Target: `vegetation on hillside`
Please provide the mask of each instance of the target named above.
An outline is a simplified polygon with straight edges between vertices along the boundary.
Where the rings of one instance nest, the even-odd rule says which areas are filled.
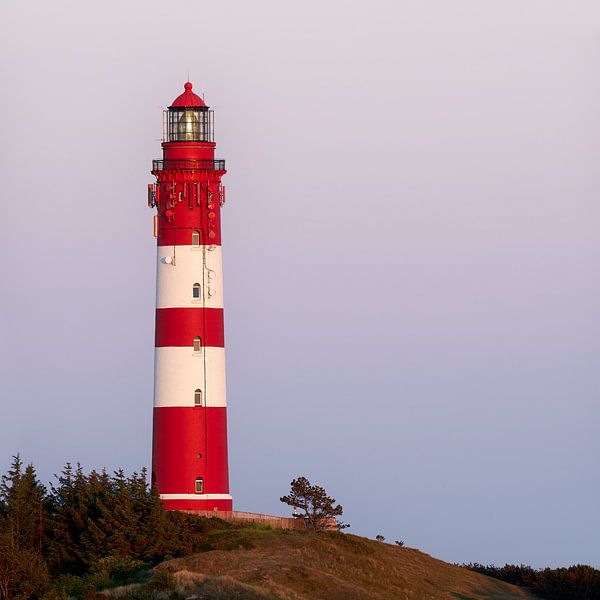
[[[104,471],[84,473],[80,466],[67,466],[48,489],[40,483],[32,465],[24,466],[18,456],[0,482],[0,600],[65,600],[69,597],[81,597],[85,600],[113,597],[123,600],[180,600],[194,596],[205,599],[272,600],[301,599],[346,600],[397,598],[421,598],[477,600],[511,600],[531,598],[527,591],[470,570],[444,563],[412,549],[357,537],[335,531],[320,533],[271,529],[265,526],[246,526],[164,510],[155,491],[149,488],[145,470],[127,477],[121,470],[111,474]],[[550,589],[536,588],[550,599],[593,599],[596,587],[577,587],[584,579],[595,584],[598,572],[590,568],[572,568]],[[549,595],[570,585],[577,590],[588,589],[589,596]],[[513,582],[534,587],[529,579],[521,577]],[[335,500],[329,498],[332,510],[337,511]]]
[[[148,487],[145,470],[127,477],[121,470],[111,475],[104,471],[85,474],[79,465],[75,468],[68,464],[49,490],[39,482],[32,464],[24,467],[18,455],[0,484],[0,599],[34,599],[49,596],[58,598],[145,576],[148,568],[166,559],[212,549],[210,533],[214,529],[235,529],[234,525],[214,519],[202,519],[181,513],[164,511],[156,493]]]
[[[230,537],[240,536],[244,541],[244,547],[225,551],[214,551],[176,559],[162,563],[156,569],[167,574],[173,588],[179,589],[183,597],[276,600],[458,600],[534,600],[527,591],[435,559],[415,549],[405,548],[335,531],[316,534],[309,532],[257,529],[236,532]],[[128,600],[142,600],[142,588],[130,590]]]
[[[502,567],[497,567],[493,565],[483,565],[476,563],[469,563],[462,566],[482,574],[499,579],[503,581],[530,589],[541,597],[550,600],[600,600],[600,571],[588,565],[577,565],[566,568],[550,569],[552,568],[537,569],[524,565],[506,565]]]

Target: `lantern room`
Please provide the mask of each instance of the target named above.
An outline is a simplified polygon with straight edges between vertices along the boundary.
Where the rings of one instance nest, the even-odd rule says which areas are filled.
[[[166,142],[213,142],[214,120],[214,114],[199,96],[192,91],[192,83],[188,82],[184,86],[184,92],[174,100],[172,104],[165,113],[166,121]]]

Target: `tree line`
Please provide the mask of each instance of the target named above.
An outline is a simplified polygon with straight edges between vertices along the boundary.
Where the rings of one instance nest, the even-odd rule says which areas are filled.
[[[588,565],[577,565],[565,568],[555,568],[535,569],[526,565],[506,565],[502,567],[497,567],[493,565],[482,565],[477,563],[462,564],[461,566],[485,575],[519,586],[527,588],[540,597],[550,600],[600,600],[600,571]]]
[[[89,590],[131,579],[137,571],[143,571],[163,560],[209,549],[206,533],[213,528],[235,527],[213,519],[202,519],[187,514],[163,510],[158,494],[148,484],[145,469],[126,477],[122,469],[110,474],[103,470],[84,473],[80,465],[68,464],[48,489],[38,479],[33,465],[24,465],[17,455],[0,483],[0,599],[33,600],[45,598],[60,599],[72,595],[80,595]]]

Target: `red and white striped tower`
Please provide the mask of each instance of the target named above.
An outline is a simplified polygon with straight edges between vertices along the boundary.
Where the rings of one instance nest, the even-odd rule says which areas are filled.
[[[184,91],[165,112],[165,134],[163,144],[163,159],[153,161],[152,173],[157,179],[156,184],[149,184],[149,205],[157,208],[155,227],[158,247],[155,346],[155,381],[153,437],[153,477],[166,508],[172,510],[232,510],[232,499],[229,493],[227,446],[225,366],[223,321],[223,286],[221,252],[220,211],[225,199],[221,178],[225,173],[225,161],[214,159],[213,113],[200,97],[192,92],[192,84],[187,82]]]

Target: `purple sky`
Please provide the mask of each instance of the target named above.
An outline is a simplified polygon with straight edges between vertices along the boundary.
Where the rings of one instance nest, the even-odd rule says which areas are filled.
[[[287,514],[278,500],[299,473],[324,485],[343,505],[353,533],[397,539],[448,561],[508,562],[555,566],[582,562],[598,566],[599,513],[600,251],[600,4],[595,0],[476,0],[248,2],[23,2],[4,0],[0,6],[1,106],[3,116],[0,359],[1,390],[0,467],[5,471],[14,452],[34,462],[45,482],[69,460],[82,462],[85,468],[139,468],[150,463],[156,246],[146,196],[151,159],[160,157],[161,109],[180,93],[188,75],[216,113],[217,155],[228,160],[228,199],[223,218],[231,485],[237,509]]]

